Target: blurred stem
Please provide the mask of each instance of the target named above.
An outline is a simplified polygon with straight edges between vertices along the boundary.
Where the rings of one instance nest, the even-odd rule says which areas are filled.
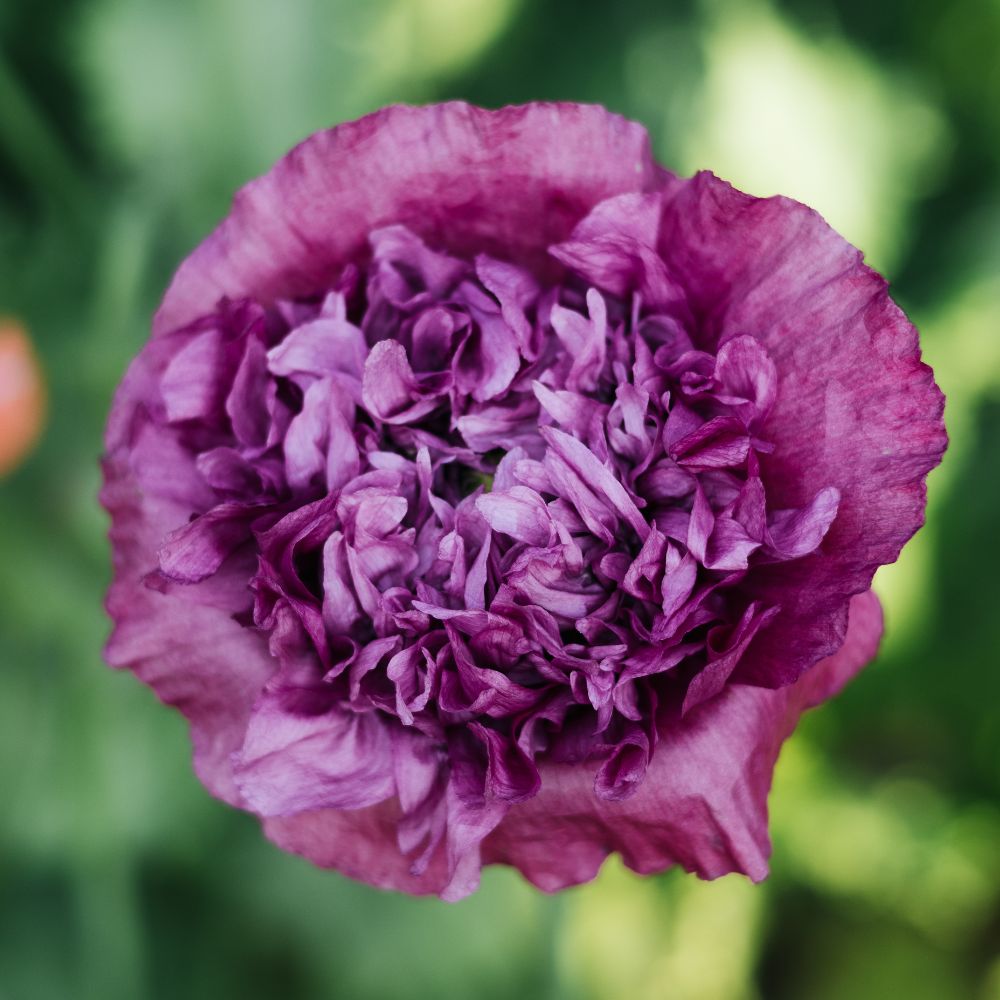
[[[565,892],[544,898],[543,914],[540,938],[544,941],[545,967],[545,981],[542,995],[563,1000],[577,1000],[577,994],[566,980],[559,959],[560,941],[562,932],[566,922],[567,898]]]
[[[72,728],[65,735],[65,745],[73,747],[71,768],[76,780],[71,810],[74,849],[72,863],[78,953],[76,969],[80,1000],[129,1000],[146,996],[145,934],[137,874],[139,855],[127,830],[121,772],[113,735],[122,712],[124,690],[120,684],[96,683],[91,674],[97,665],[87,656],[72,666],[63,684],[72,707],[69,721]]]
[[[81,861],[76,873],[76,901],[79,932],[78,981],[81,997],[87,1000],[132,1000],[146,995],[142,959],[142,935],[134,874],[130,862],[123,856],[107,856]]]
[[[72,156],[31,95],[11,69],[0,49],[0,146],[11,162],[29,183],[45,198],[56,197],[59,207],[76,215],[81,214],[87,202],[86,185],[76,168]]]

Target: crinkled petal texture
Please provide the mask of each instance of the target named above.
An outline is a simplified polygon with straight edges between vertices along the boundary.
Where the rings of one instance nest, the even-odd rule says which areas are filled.
[[[830,697],[876,653],[882,616],[869,587],[877,566],[892,561],[923,519],[925,477],[945,449],[941,396],[920,359],[916,333],[860,256],[809,209],[783,198],[751,199],[707,173],[682,181],[654,164],[642,128],[596,107],[538,104],[492,112],[459,104],[390,109],[310,138],[237,196],[230,216],[181,266],[154,321],[154,335],[122,381],[108,426],[104,492],[115,562],[108,661],[129,668],[190,720],[198,775],[214,795],[257,814],[278,845],[377,886],[456,899],[475,890],[483,863],[510,863],[545,891],[589,880],[612,850],[640,873],[679,864],[707,879],[735,871],[764,878],[769,850],[765,803],[778,750],[802,711]]]
[[[309,138],[236,196],[229,218],[181,265],[154,322],[154,333],[173,330],[213,310],[220,296],[267,301],[312,293],[329,286],[345,263],[366,252],[369,232],[389,224],[402,224],[432,244],[467,256],[482,253],[544,269],[551,268],[548,247],[563,240],[596,203],[616,194],[657,189],[664,183],[665,172],[652,161],[647,134],[640,126],[593,106],[542,103],[489,111],[459,103],[422,108],[392,107]]]
[[[895,561],[903,545],[922,524],[926,498],[925,476],[944,452],[943,397],[928,366],[921,362],[916,330],[888,294],[886,280],[864,264],[860,253],[835,233],[816,212],[785,198],[755,199],[704,172],[682,185],[666,209],[658,240],[665,262],[683,285],[707,348],[748,333],[767,349],[780,374],[780,394],[762,432],[775,446],[762,460],[762,473],[781,507],[798,507],[829,483],[839,489],[842,500],[822,557],[807,557],[793,567],[755,580],[755,588],[781,605],[791,627],[762,636],[741,665],[739,676],[754,683],[786,683],[842,643],[846,625],[845,595],[865,590],[877,566]]]
[[[875,655],[882,632],[882,613],[877,599],[870,591],[852,598],[848,636],[836,654],[819,662],[799,682],[778,690],[735,684],[680,725],[665,731],[640,792],[623,802],[602,801],[593,796],[593,768],[553,765],[543,772],[539,795],[512,810],[484,843],[483,861],[513,864],[537,887],[552,892],[593,879],[607,855],[618,850],[629,867],[645,875],[678,864],[708,880],[736,871],[761,881],[768,872],[767,796],[780,746],[803,712],[832,696]],[[372,884],[416,894],[445,892],[450,882],[445,863],[416,878],[396,845],[394,807],[377,807],[354,812],[318,811],[265,821],[266,832],[282,847]],[[477,883],[473,880],[452,888],[457,897],[473,890]]]

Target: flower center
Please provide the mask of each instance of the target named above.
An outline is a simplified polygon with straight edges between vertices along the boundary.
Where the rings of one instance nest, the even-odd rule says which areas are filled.
[[[491,739],[534,758],[607,757],[603,792],[614,798],[635,786],[655,739],[657,706],[674,702],[684,712],[722,690],[754,637],[779,610],[742,597],[741,583],[758,565],[797,558],[816,548],[837,511],[837,491],[822,491],[806,509],[771,510],[760,471],[770,452],[764,428],[778,388],[773,364],[753,337],[732,338],[714,353],[696,349],[690,319],[678,305],[645,306],[641,295],[602,291],[571,271],[561,285],[543,288],[524,270],[483,256],[469,262],[434,252],[401,226],[372,233],[372,260],[364,271],[350,267],[321,300],[276,304],[222,303],[217,313],[176,334],[185,341],[161,379],[165,424],[194,459],[207,491],[206,505],[163,545],[161,573],[187,583],[220,571],[241,552],[256,556],[252,617],[285,667],[300,669],[304,648],[326,693],[353,712],[377,712],[444,742],[453,726],[479,720]]]

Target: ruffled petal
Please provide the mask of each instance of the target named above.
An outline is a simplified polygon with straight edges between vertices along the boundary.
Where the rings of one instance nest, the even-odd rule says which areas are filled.
[[[236,503],[222,503],[183,527],[169,533],[159,551],[159,569],[165,576],[183,583],[196,583],[215,573],[230,554],[241,544],[251,539],[250,524],[263,512],[263,505],[251,505]]]
[[[439,847],[426,862],[420,874],[414,874],[414,859],[400,850],[397,834],[402,814],[398,801],[391,800],[375,806],[356,810],[314,810],[287,817],[268,817],[263,820],[264,833],[281,849],[304,857],[317,866],[336,870],[350,877],[379,888],[398,890],[413,895],[440,895],[449,883],[448,865],[444,850]]]
[[[273,374],[284,376],[307,375],[321,377],[342,373],[361,381],[368,352],[361,330],[344,320],[323,317],[301,325],[268,353],[268,367]]]
[[[545,547],[554,540],[554,531],[545,503],[537,493],[522,486],[515,485],[507,491],[485,494],[477,499],[477,505],[492,529],[531,545]]]
[[[550,253],[597,287],[618,296],[625,296],[637,290],[647,305],[661,307],[680,300],[683,293],[671,278],[656,251],[657,238],[660,221],[660,192],[646,194],[630,193],[608,199],[598,205],[574,230],[569,240],[552,248]]]
[[[386,800],[395,793],[390,727],[373,713],[358,713],[343,709],[322,686],[300,687],[280,684],[268,687],[252,713],[243,745],[234,757],[235,778],[248,807],[262,816],[290,815],[317,808],[358,809]]]
[[[241,561],[202,583],[154,589],[145,582],[156,566],[158,544],[189,508],[163,492],[147,494],[125,455],[118,449],[105,459],[102,502],[112,515],[111,538],[114,550],[114,580],[105,604],[115,626],[104,653],[111,665],[129,668],[165,702],[178,708],[190,721],[196,772],[211,793],[235,805],[243,804],[233,780],[230,756],[241,744],[253,702],[278,665],[269,654],[265,636],[242,627],[233,617],[248,613],[250,598],[246,583],[254,567]],[[169,466],[174,485],[185,482],[185,465],[177,460]],[[131,372],[127,387],[141,386],[145,381],[144,362]],[[123,408],[130,405],[122,392],[118,399]]]
[[[539,103],[490,111],[454,102],[430,107],[394,106],[313,136],[291,151],[270,172],[241,189],[226,220],[180,267],[153,322],[157,334],[177,328],[212,310],[221,296],[252,296],[262,303],[309,294],[331,285],[341,266],[362,256],[371,230],[399,222],[434,246],[470,257],[480,252],[542,269],[553,267],[545,248],[566,238],[580,219],[600,200],[625,192],[653,190],[666,174],[652,160],[645,129],[597,106]]]
[[[499,862],[514,865],[539,889],[554,891],[592,879],[609,852],[618,850],[629,867],[646,875],[677,864],[707,880],[732,872],[743,872],[757,882],[767,875],[770,844],[767,832],[767,797],[779,749],[803,711],[834,695],[875,653],[883,629],[878,599],[869,591],[852,599],[849,631],[838,653],[816,664],[796,684],[777,690],[731,684],[718,696],[684,717],[661,724],[660,737],[645,777],[635,794],[621,802],[600,798],[593,791],[594,767],[552,764],[541,766],[542,789],[536,797],[513,808],[483,846],[483,863]]]
[[[886,281],[864,264],[860,253],[831,229],[815,211],[786,198],[757,199],[741,193],[707,172],[673,186],[662,219],[659,249],[671,271],[684,286],[693,312],[701,318],[699,347],[713,351],[735,339],[750,335],[762,344],[781,376],[776,399],[757,431],[774,449],[761,457],[761,472],[771,508],[804,509],[828,486],[840,492],[839,508],[819,551],[798,560],[754,570],[753,596],[782,610],[775,622],[755,639],[737,670],[739,680],[772,686],[790,683],[819,658],[832,654],[844,641],[849,596],[867,590],[877,566],[892,562],[924,519],[926,473],[938,464],[947,441],[942,420],[943,398],[920,354],[916,330],[889,297]],[[770,401],[769,372],[742,347],[720,354],[722,375],[730,390],[760,407]]]

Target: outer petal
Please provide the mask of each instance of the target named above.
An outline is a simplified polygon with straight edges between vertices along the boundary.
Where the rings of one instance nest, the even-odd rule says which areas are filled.
[[[309,293],[330,285],[341,265],[364,254],[368,233],[379,226],[400,222],[433,245],[469,256],[482,252],[539,268],[554,267],[545,248],[566,238],[576,224],[599,200],[625,192],[652,190],[666,174],[652,162],[645,129],[599,107],[570,104],[535,104],[490,111],[455,102],[424,108],[396,106],[312,136],[237,194],[229,217],[181,266],[155,319],[153,333],[162,334],[212,310],[220,297],[252,296],[259,302]]]
[[[882,631],[882,613],[875,594],[867,592],[852,599],[849,632],[840,651],[812,667],[796,684],[777,690],[731,684],[719,697],[693,711],[675,728],[662,734],[643,784],[632,798],[617,802],[600,799],[594,794],[594,766],[549,765],[541,769],[542,786],[538,796],[512,807],[483,845],[483,862],[512,864],[540,889],[554,891],[593,879],[608,853],[620,850],[628,866],[647,874],[678,864],[708,879],[739,870],[760,881],[766,874],[769,851],[766,799],[779,749],[803,711],[835,695],[875,653]],[[435,852],[424,875],[411,874],[412,860],[400,852],[396,841],[397,803],[388,802],[361,810],[320,810],[264,820],[265,833],[280,847],[375,886],[419,895],[443,893],[449,882],[444,845]]]
[[[373,712],[359,714],[336,704],[321,684],[308,688],[272,683],[257,703],[249,723],[246,740],[234,758],[236,780],[250,809],[265,816],[293,814],[317,807],[349,809],[372,805],[391,797],[394,792],[390,728]]]
[[[410,872],[416,857],[403,855],[397,843],[397,825],[401,815],[397,801],[391,801],[360,810],[317,810],[290,817],[274,817],[263,820],[264,833],[281,849],[303,856],[320,867],[335,869],[345,875],[380,888],[397,890],[413,895],[438,895],[445,890],[449,882],[445,849],[442,844],[434,853],[425,871],[419,877]]]
[[[594,767],[549,765],[541,769],[542,787],[538,796],[513,808],[498,828],[484,843],[483,861],[513,864],[536,886],[549,892],[592,879],[609,852],[620,851],[626,864],[642,874],[659,871],[677,863],[709,880],[730,872],[743,872],[756,881],[766,877],[769,852],[766,800],[781,743],[793,729],[801,712],[835,694],[875,653],[883,626],[878,599],[869,591],[852,599],[849,635],[837,653],[812,667],[796,684],[776,690],[744,685],[730,685],[715,699],[664,727],[644,781],[633,797],[617,803],[599,799],[593,793]]]
[[[262,636],[238,624],[232,616],[248,611],[247,579],[254,567],[243,560],[203,583],[155,588],[143,581],[155,568],[155,546],[172,521],[158,519],[159,512],[143,503],[140,490],[122,461],[105,462],[107,482],[101,497],[114,518],[111,534],[115,549],[115,579],[107,598],[107,610],[116,623],[104,654],[111,665],[129,668],[165,702],[179,709],[190,720],[197,775],[213,794],[233,804],[242,804],[233,782],[229,755],[240,746],[253,701],[276,667]]]
[[[189,456],[177,449],[156,462],[140,452],[156,442],[146,415],[146,405],[154,405],[156,376],[163,370],[171,345],[162,340],[135,360],[119,390],[107,432],[108,455],[104,463],[105,484],[100,498],[112,517],[110,534],[114,556],[114,579],[105,604],[115,626],[105,651],[109,664],[132,669],[164,702],[178,708],[190,721],[197,775],[213,794],[233,804],[242,804],[231,774],[230,754],[240,746],[254,700],[276,668],[262,636],[237,624],[232,615],[248,610],[249,594],[246,584],[254,569],[248,564],[225,566],[215,577],[198,584],[152,587],[145,581],[157,568],[157,551],[168,532],[186,522],[189,512],[205,499],[199,495],[200,479]]]
[[[774,508],[806,508],[821,489],[834,486],[842,497],[837,515],[819,551],[793,562],[756,569],[746,580],[748,596],[782,608],[779,618],[755,639],[737,673],[738,679],[771,687],[792,682],[811,664],[839,648],[846,632],[848,597],[867,590],[877,566],[895,561],[906,540],[923,524],[926,474],[937,464],[946,445],[942,396],[920,354],[916,330],[889,297],[886,281],[864,264],[861,253],[836,234],[815,211],[786,198],[757,199],[741,193],[707,172],[673,185],[660,231],[660,249],[671,271],[685,288],[693,312],[700,320],[701,349],[712,350],[740,335],[751,335],[763,343],[781,378],[775,405],[757,432],[776,447],[760,460],[769,502]]]

